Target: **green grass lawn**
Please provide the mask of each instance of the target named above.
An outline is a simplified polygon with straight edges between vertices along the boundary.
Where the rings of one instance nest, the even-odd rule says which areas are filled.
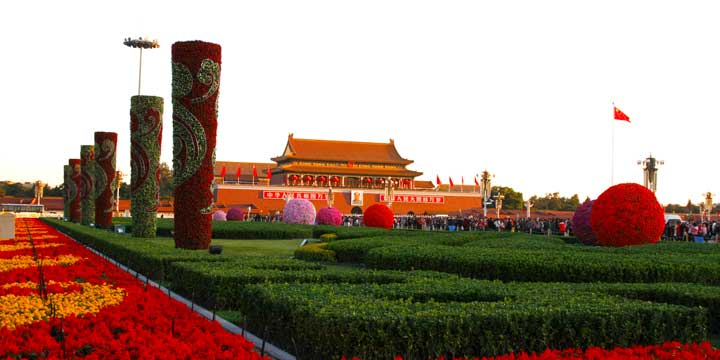
[[[243,256],[265,256],[292,257],[296,248],[297,248],[303,239],[287,240],[246,240],[224,239],[213,239],[211,245],[223,245],[223,254]]]

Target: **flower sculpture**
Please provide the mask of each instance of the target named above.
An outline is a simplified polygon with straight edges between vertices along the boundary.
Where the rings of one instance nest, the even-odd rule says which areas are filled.
[[[82,225],[87,225],[94,224],[95,220],[95,168],[94,145],[81,145],[81,177],[80,196],[82,216],[81,221]]]
[[[112,217],[114,201],[115,186],[117,133],[107,132],[95,132],[95,189],[96,193],[95,202],[95,221],[96,227],[108,229],[112,226]]]
[[[317,224],[338,226],[342,224],[342,215],[338,209],[333,207],[324,207],[319,210],[317,214]]]
[[[162,130],[163,98],[154,96],[132,96],[131,101],[131,194],[132,232],[134,237],[146,237],[153,238],[156,234],[156,214],[159,197],[159,162],[162,139]]]
[[[366,209],[363,215],[364,224],[369,227],[374,227],[387,229],[391,229],[393,225],[394,219],[394,214],[390,208],[383,204],[374,204]]]
[[[63,188],[64,211],[63,215],[64,219],[70,219],[70,203],[69,199],[71,184],[72,167],[69,165],[64,165],[63,168],[64,177]]]
[[[244,211],[240,208],[237,207],[233,207],[228,211],[226,216],[226,220],[231,221],[243,221],[244,219]]]
[[[593,203],[595,201],[588,200],[578,207],[573,216],[572,221],[574,231],[579,241],[585,245],[597,245],[597,240],[592,230],[590,220]]]
[[[71,169],[70,180],[68,190],[68,200],[71,222],[80,223],[82,219],[82,213],[80,201],[81,172],[81,159],[69,159],[69,165]]]
[[[303,199],[291,199],[285,206],[283,212],[283,222],[287,224],[315,224],[316,211],[314,205],[309,200]]]
[[[626,183],[612,186],[599,196],[593,203],[590,220],[593,231],[600,245],[607,246],[622,246],[655,243],[659,240],[664,228],[664,210],[650,190],[640,185],[631,183]]]
[[[219,210],[213,213],[212,221],[227,221],[227,215],[224,211],[220,210]]]
[[[221,64],[221,49],[220,45],[200,41],[187,41],[172,44],[172,92],[173,114],[173,164],[175,188],[174,225],[174,238],[176,247],[188,249],[208,249],[211,240],[212,230],[213,188],[215,158],[218,100]]]

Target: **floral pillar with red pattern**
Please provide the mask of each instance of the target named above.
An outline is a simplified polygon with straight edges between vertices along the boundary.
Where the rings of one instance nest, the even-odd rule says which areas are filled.
[[[176,42],[172,46],[172,90],[173,112],[173,164],[175,189],[174,220],[174,238],[176,247],[190,249],[208,249],[211,240],[213,199],[213,173],[215,157],[219,84],[221,63],[221,49],[220,45],[200,41]]]
[[[95,221],[96,227],[108,229],[112,227],[112,220],[114,201],[114,196],[116,185],[115,181],[116,169],[116,157],[117,133],[109,132],[95,132],[95,189],[96,193],[95,204]]]
[[[71,169],[70,180],[68,190],[68,199],[70,215],[70,220],[76,223],[80,223],[82,219],[82,213],[80,201],[81,172],[81,159],[69,159],[69,165]]]
[[[63,168],[64,181],[63,182],[63,194],[64,210],[63,217],[66,221],[70,219],[70,208],[69,195],[72,171],[72,167],[69,165],[64,165]]]
[[[95,170],[94,145],[81,145],[81,175],[80,198],[82,215],[81,222],[84,225],[94,224],[95,220],[95,178],[94,174]]]
[[[137,95],[131,98],[131,199],[132,233],[134,237],[154,238],[156,234],[156,214],[159,197],[159,179],[160,173],[159,166],[162,138],[162,118],[164,102],[162,97]]]

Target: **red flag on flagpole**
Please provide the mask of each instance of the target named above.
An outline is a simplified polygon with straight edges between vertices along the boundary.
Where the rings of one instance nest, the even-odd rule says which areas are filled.
[[[270,168],[268,166],[267,171],[268,183],[272,177],[272,173]]]
[[[257,170],[255,165],[253,163],[252,169],[253,173],[253,177],[258,177],[258,175]]]
[[[439,177],[439,175],[436,175],[436,182],[438,186],[442,185],[442,183]]]
[[[461,176],[461,191],[463,191],[464,187],[464,176]]]
[[[474,180],[475,186],[479,186],[479,183],[477,177],[475,177]]]
[[[239,181],[239,179],[241,175],[241,168],[242,167],[238,166],[236,172],[236,177]]]
[[[223,181],[226,175],[226,167],[227,166],[223,165],[221,171],[221,176],[223,179]]]
[[[630,122],[630,118],[628,116],[615,106],[613,104],[614,112],[614,119],[617,120],[625,121]]]
[[[454,185],[453,181],[451,177],[449,177],[449,186],[451,187],[455,186]]]

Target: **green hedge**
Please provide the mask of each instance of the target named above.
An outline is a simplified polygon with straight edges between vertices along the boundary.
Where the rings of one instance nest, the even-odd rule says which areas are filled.
[[[704,309],[631,300],[599,293],[579,291],[549,284],[527,286],[457,279],[429,279],[406,283],[376,284],[267,284],[246,286],[241,293],[240,310],[247,315],[249,328],[255,332],[268,334],[270,340],[289,350],[306,358],[326,359],[356,356],[365,359],[387,359],[399,354],[407,358],[423,358],[495,355],[522,350],[542,351],[548,348],[574,348],[594,345],[607,347],[657,343],[669,340],[698,341],[707,337],[706,313]]]
[[[163,280],[171,263],[177,261],[198,261],[215,262],[228,260],[233,257],[224,254],[212,255],[205,251],[194,251],[175,248],[172,239],[159,239],[137,238],[110,232],[106,230],[96,229],[51,218],[43,218],[42,220],[75,239],[95,249],[121,263],[155,280]]]
[[[302,247],[297,248],[294,253],[294,257],[297,259],[309,261],[316,261],[333,263],[337,262],[336,256],[334,251],[328,250],[326,248],[328,244],[326,243],[312,243],[306,245]]]
[[[715,255],[694,255],[666,253],[661,255],[652,253],[634,253],[614,251],[580,251],[489,248],[473,246],[454,247],[434,245],[421,245],[414,244],[377,247],[369,250],[365,259],[367,265],[372,268],[407,270],[416,269],[440,271],[476,278],[510,281],[579,282],[685,282],[711,284],[720,284],[720,258]],[[337,252],[338,261],[342,258],[341,253],[329,246]]]
[[[406,272],[369,270],[325,267],[319,264],[289,259],[253,258],[247,257],[237,261],[221,262],[176,262],[172,264],[169,270],[168,278],[181,281],[173,281],[173,289],[186,295],[202,305],[212,308],[232,309],[241,305],[239,302],[244,286],[253,284],[298,282],[303,283],[381,283],[404,282],[412,278],[420,276],[441,278],[450,276],[450,274],[418,272],[410,275]]]

